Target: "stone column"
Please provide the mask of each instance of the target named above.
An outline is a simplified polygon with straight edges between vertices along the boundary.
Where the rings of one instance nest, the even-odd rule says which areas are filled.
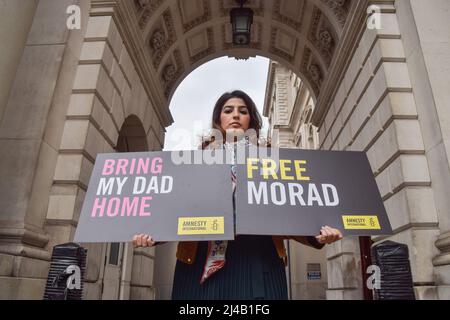
[[[156,246],[155,249],[154,281],[155,293],[155,298],[158,300],[170,300],[172,295],[172,290],[176,261],[177,242],[169,242],[164,244]]]
[[[84,8],[89,5],[89,1],[63,0],[59,1],[47,0],[39,0],[32,24],[14,80],[8,100],[1,114],[0,129],[0,146],[4,151],[0,160],[0,250],[2,264],[0,271],[0,297],[8,299],[42,299],[51,255],[51,248],[46,247],[50,239],[45,226],[48,199],[56,163],[57,150],[62,133],[62,127],[68,103],[70,89],[74,78],[74,71],[79,57],[83,29],[70,31],[66,26],[67,15],[66,10],[69,5],[78,4]],[[27,5],[20,0],[20,9],[24,22],[17,30],[11,25],[1,29],[14,33],[20,31],[23,39],[37,1],[28,1]],[[18,43],[13,46],[16,54],[20,52],[21,45]],[[10,44],[1,44],[8,49]]]
[[[138,43],[140,50],[130,44],[133,37],[125,37],[124,34],[138,35],[135,30],[129,30],[135,21],[127,18],[127,5],[133,4],[124,2],[114,4],[110,1],[98,0],[93,1],[87,15],[87,23],[85,35],[82,41],[81,50],[74,73],[75,79],[70,89],[68,107],[61,125],[63,129],[62,138],[57,149],[56,166],[50,191],[46,222],[48,232],[52,235],[48,246],[72,240],[97,153],[127,152],[153,150],[161,150],[164,139],[164,126],[159,120],[144,81],[140,74],[144,71],[135,64],[137,53],[144,51],[142,43]],[[154,299],[153,275],[154,248],[142,248],[135,250],[127,243],[125,249],[119,295],[120,299]],[[105,247],[99,244],[88,244],[87,273],[85,280],[85,297],[89,299],[101,299],[103,287]],[[127,140],[126,146],[119,143]]]
[[[0,78],[0,120],[3,114],[16,73],[22,56],[26,41],[36,10],[38,0],[26,0],[22,1],[8,0],[0,0],[0,42],[1,46],[0,67],[2,74]]]
[[[434,243],[440,252],[433,259],[435,282],[439,299],[450,299],[450,199],[449,195],[450,185],[450,111],[449,107],[450,93],[448,86],[450,82],[450,2],[446,0],[439,0],[433,1],[419,0],[399,1],[395,3],[398,13],[399,22],[413,88],[417,106],[432,183],[433,197],[438,217],[440,234]]]
[[[279,147],[294,147],[294,134],[291,127],[288,125],[292,110],[290,107],[293,104],[291,90],[294,89],[290,85],[289,76],[290,78],[290,70],[276,63],[274,78],[275,102],[273,108],[272,122],[271,124],[274,130],[278,130],[272,132],[272,145]]]
[[[436,298],[432,258],[438,253],[434,243],[439,233],[438,223],[437,205],[435,201],[435,181],[432,172],[433,161],[428,154],[430,146],[426,144],[427,134],[423,129],[427,119],[421,113],[426,104],[421,105],[420,96],[422,85],[415,85],[410,52],[405,39],[412,26],[400,30],[399,23],[401,12],[397,5],[410,2],[401,0],[379,3],[381,11],[381,30],[364,28],[364,32],[354,53],[325,118],[319,129],[321,148],[327,150],[346,150],[366,152],[393,229],[393,235],[389,237],[372,237],[376,243],[388,239],[408,245],[415,292],[418,299]],[[328,247],[329,273],[329,298],[362,298],[362,271],[360,265],[360,249],[357,239],[345,239]],[[424,72],[419,75],[425,79],[428,73]]]

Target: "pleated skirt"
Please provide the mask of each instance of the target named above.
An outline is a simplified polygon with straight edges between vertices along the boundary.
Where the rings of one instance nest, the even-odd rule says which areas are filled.
[[[239,236],[233,241],[228,241],[225,266],[214,274],[201,285],[200,280],[206,259],[208,242],[199,242],[196,258],[194,264],[189,265],[177,260],[172,293],[172,299],[199,300],[253,300],[257,299],[278,300],[287,299],[287,283],[285,267],[283,261],[278,256],[271,236]]]

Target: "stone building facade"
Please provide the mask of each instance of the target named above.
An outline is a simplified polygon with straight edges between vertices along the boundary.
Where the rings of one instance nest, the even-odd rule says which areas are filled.
[[[315,107],[314,98],[307,86],[297,74],[275,61],[271,61],[269,66],[263,115],[269,119],[269,126],[268,135],[274,145],[287,148],[314,149],[319,149],[319,139],[317,127],[312,122],[312,117]]]
[[[450,3],[446,0],[252,0],[246,2],[255,12],[251,43],[244,47],[232,45],[228,11],[237,4],[231,0],[0,0],[0,146],[0,299],[42,299],[53,245],[72,241],[96,153],[162,149],[166,127],[173,122],[168,105],[177,85],[195,68],[219,56],[245,58],[261,55],[276,61],[299,76],[311,93],[315,105],[311,121],[318,129],[320,149],[328,150],[362,150],[367,153],[395,232],[391,239],[408,244],[417,298],[450,299],[450,179],[449,158],[450,114],[448,110],[450,73]],[[171,281],[167,266],[173,263],[173,248],[134,249],[128,244],[89,244],[85,297],[91,299],[147,299],[167,297]],[[355,239],[347,238],[327,248],[327,298],[361,299],[360,243]],[[81,28],[67,28],[67,21],[78,17]],[[376,3],[375,13],[369,16],[367,8]],[[291,128],[295,141],[299,128]]]
[[[269,128],[268,133],[273,147],[308,149],[319,149],[319,138],[317,128],[311,121],[315,106],[313,97],[309,89],[299,76],[287,68],[275,61],[271,61],[269,66],[263,115],[269,119]],[[326,250],[317,250],[300,244],[295,241],[289,241],[287,245],[289,254],[289,260],[287,276],[292,299],[325,299],[327,287],[327,269]]]

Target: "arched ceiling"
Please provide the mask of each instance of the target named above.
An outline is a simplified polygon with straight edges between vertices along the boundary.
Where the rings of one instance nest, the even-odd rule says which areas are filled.
[[[247,46],[237,46],[232,44],[232,33],[229,15],[230,9],[238,6],[236,0],[133,0],[135,13],[140,30],[153,67],[160,81],[165,97],[169,100],[179,83],[198,66],[219,56],[229,56],[243,59],[258,55],[264,56],[280,62],[299,74],[308,85],[316,98],[319,94],[322,84],[327,76],[332,59],[354,0],[250,0],[244,5],[253,9],[255,14],[252,30],[251,43]]]
[[[300,76],[309,88],[316,103],[313,119],[314,124],[319,126],[331,103],[337,87],[358,45],[358,40],[365,30],[368,4],[381,0],[248,0],[244,6],[252,8],[255,14],[252,29],[251,44],[244,46],[232,45],[232,33],[229,13],[231,9],[238,6],[237,0],[91,0],[91,15],[113,15],[123,39],[151,101],[164,126],[169,126],[173,121],[169,109],[170,100],[177,87],[186,76],[199,66],[218,57],[226,56],[244,59],[258,55],[267,57],[280,63]]]

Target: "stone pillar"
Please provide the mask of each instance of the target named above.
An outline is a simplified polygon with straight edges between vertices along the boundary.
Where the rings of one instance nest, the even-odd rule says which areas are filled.
[[[169,242],[155,247],[155,257],[156,255],[154,270],[154,275],[155,297],[158,300],[170,300],[172,295],[172,289],[176,262],[176,258],[177,242]]]
[[[69,5],[78,4],[85,10],[90,1],[62,0],[63,1],[39,0],[33,21],[14,80],[8,100],[1,115],[0,130],[0,146],[4,151],[0,160],[0,247],[2,266],[0,273],[0,297],[8,299],[42,299],[51,255],[51,248],[47,247],[50,237],[45,227],[48,199],[56,163],[57,150],[62,133],[62,126],[66,111],[81,46],[83,29],[70,31],[66,26],[67,15],[66,10]],[[20,9],[25,8],[23,25],[16,30],[11,25],[1,30],[8,30],[13,33],[20,30],[22,39],[29,24],[29,20],[36,2],[25,4],[20,1]],[[14,46],[17,54],[20,52],[20,43]],[[2,44],[8,48],[10,44]]]
[[[326,295],[327,300],[359,300],[363,299],[362,291],[361,289],[362,285],[361,268],[360,269],[361,259],[359,249],[359,241],[357,237],[345,237],[342,240],[327,246],[321,250],[326,250],[327,265],[326,268],[327,272],[328,288]]]
[[[72,241],[93,166],[97,153],[114,153],[119,136],[119,132],[125,120],[124,102],[143,109],[142,103],[131,102],[131,81],[137,78],[135,70],[111,15],[89,16],[93,9],[89,8],[87,15],[87,25],[76,67],[74,71],[75,79],[71,87],[67,110],[61,122],[63,132],[61,141],[57,148],[56,163],[50,191],[48,209],[46,215],[46,228],[52,236],[48,246],[51,247],[58,243]],[[87,274],[85,280],[85,299],[101,299],[105,264],[106,244],[84,244],[88,250],[87,263]],[[131,277],[131,267],[130,248],[126,246],[124,268],[122,273],[120,298],[129,298],[129,285]]]
[[[75,79],[71,87],[67,111],[61,125],[63,129],[61,141],[57,149],[56,162],[46,218],[47,230],[52,235],[49,246],[65,241],[70,241],[73,237],[97,153],[126,152],[156,150],[161,150],[164,139],[164,126],[159,119],[147,90],[145,81],[139,73],[144,73],[135,64],[136,56],[144,49],[136,50],[130,43],[134,37],[126,38],[122,34],[128,34],[132,25],[137,22],[133,20],[124,20],[128,3],[115,4],[110,1],[94,0],[87,16],[87,25],[75,71]],[[153,280],[154,248],[142,248],[135,250],[126,242],[124,252],[119,297],[121,299],[154,299]],[[105,246],[100,244],[88,244],[87,273],[84,296],[89,299],[101,299],[103,287]],[[126,139],[126,145],[121,144]]]
[[[1,120],[9,95],[23,52],[37,6],[38,0],[26,0],[22,1],[8,0],[0,0],[0,42],[1,46],[0,67],[2,74],[0,78],[0,118]]]
[[[327,261],[325,255],[325,249],[319,250],[309,247],[292,240],[289,240],[289,248],[288,271],[290,275],[291,300],[322,300],[326,299],[327,279]],[[309,279],[307,274],[308,264],[320,265],[321,276],[320,279]]]
[[[155,262],[155,247],[150,248],[140,248],[134,249],[134,253],[133,257],[131,277],[130,288],[130,293],[129,298],[133,300],[155,300],[154,270]],[[165,272],[169,271],[166,268]]]
[[[446,0],[439,0],[433,1],[419,0],[401,1],[395,2],[410,75],[422,131],[432,184],[433,194],[431,198],[435,205],[439,223],[440,233],[436,240],[435,244],[439,251],[435,256],[433,260],[438,299],[450,299],[450,199],[449,195],[450,185],[450,113],[449,109],[450,93],[448,86],[450,82],[450,3]]]
[[[408,245],[416,295],[417,299],[435,298],[434,289],[434,273],[432,259],[437,253],[434,243],[439,233],[437,211],[431,168],[432,162],[427,152],[427,133],[423,131],[424,121],[420,112],[420,87],[414,85],[408,48],[404,46],[405,33],[400,30],[397,11],[398,4],[410,3],[401,0],[380,2],[381,14],[381,29],[375,30],[365,29],[343,78],[337,89],[331,106],[319,130],[321,148],[325,150],[342,150],[365,151],[368,157],[390,220],[394,234],[389,237],[373,237],[374,243],[389,239]],[[328,248],[329,270],[329,288],[328,297],[333,298],[362,298],[362,289],[360,259],[358,239],[345,239],[340,243],[334,244]],[[419,76],[426,78],[425,72]]]
[[[274,64],[275,71],[273,81],[273,88],[275,96],[275,101],[273,108],[272,120],[271,125],[274,131],[272,133],[272,145],[279,147],[294,147],[294,134],[291,127],[289,125],[289,121],[292,110],[293,101],[291,92],[293,88],[292,87],[289,80],[291,73],[288,69],[278,64]]]

